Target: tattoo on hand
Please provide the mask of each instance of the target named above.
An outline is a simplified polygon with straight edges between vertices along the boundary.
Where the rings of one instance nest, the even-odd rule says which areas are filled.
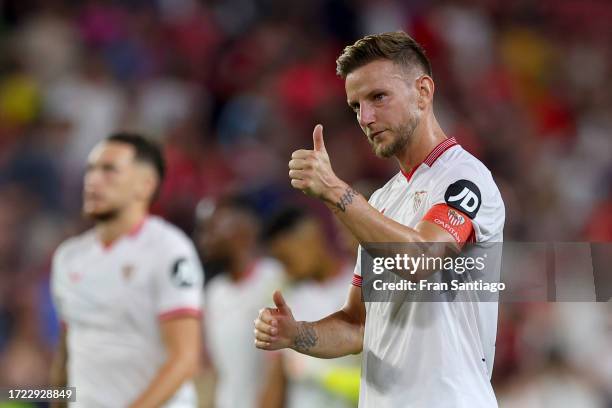
[[[314,328],[314,324],[306,322],[300,322],[298,325],[298,333],[294,340],[294,348],[296,351],[303,352],[307,351],[313,347],[318,343],[318,337]]]
[[[338,211],[345,212],[348,205],[349,205],[353,202],[353,198],[359,194],[349,186],[341,197],[339,201],[335,203],[334,204]]]

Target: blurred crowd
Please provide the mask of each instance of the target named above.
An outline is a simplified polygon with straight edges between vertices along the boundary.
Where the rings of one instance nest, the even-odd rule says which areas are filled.
[[[612,241],[612,24],[612,2],[592,0],[556,0],[507,2],[491,0],[433,1],[314,0],[310,1],[251,0],[126,0],[122,1],[4,0],[0,2],[0,385],[46,385],[49,359],[57,336],[57,323],[48,292],[49,260],[60,241],[88,226],[80,217],[81,180],[88,151],[100,140],[116,129],[142,132],[163,144],[168,165],[167,179],[154,210],[192,235],[196,229],[196,205],[203,199],[213,200],[231,193],[245,197],[264,221],[289,204],[305,208],[321,221],[329,240],[342,241],[325,208],[290,190],[286,164],[293,150],[311,147],[313,125],[322,123],[333,168],[341,178],[370,192],[397,171],[396,163],[376,159],[346,103],[342,81],[335,74],[335,59],[344,47],[365,34],[403,29],[423,44],[432,63],[436,85],[435,110],[443,129],[490,168],[506,203],[506,241]],[[493,382],[503,407],[570,406],[612,406],[612,315],[608,304],[502,304]]]

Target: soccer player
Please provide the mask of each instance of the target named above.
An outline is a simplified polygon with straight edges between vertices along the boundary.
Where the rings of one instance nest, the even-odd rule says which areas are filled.
[[[314,149],[295,151],[289,163],[289,174],[292,186],[323,201],[350,230],[360,244],[389,242],[402,243],[446,242],[457,251],[467,242],[501,242],[505,213],[501,196],[488,169],[453,140],[446,137],[433,112],[434,85],[430,64],[421,46],[402,31],[368,36],[347,47],[337,61],[337,73],[344,79],[348,104],[377,156],[396,159],[401,170],[367,201],[334,174],[324,143],[322,126],[317,124],[313,133]],[[295,321],[289,306],[278,291],[273,294],[275,306],[261,311],[256,321],[255,346],[262,349],[273,350],[289,347],[311,356],[330,358],[363,351],[360,396],[360,407],[490,407],[498,405],[490,383],[497,322],[497,303],[470,302],[363,302],[361,294],[361,270],[359,260],[344,308],[316,322]]]
[[[206,343],[215,371],[215,408],[256,408],[262,389],[262,373],[266,371],[267,355],[252,347],[252,325],[253,317],[267,301],[272,290],[282,284],[284,273],[281,264],[274,259],[260,255],[258,240],[260,227],[257,215],[245,200],[230,197],[216,201],[202,201],[198,207],[198,218],[199,224],[196,241],[203,255],[208,272],[213,267],[221,272],[212,278],[207,285],[205,293],[206,298],[204,323]]]
[[[148,208],[160,187],[164,174],[163,156],[156,146],[139,135],[120,133],[109,137],[91,150],[84,179],[83,213],[95,223],[94,228],[63,243],[55,253],[52,265],[52,292],[57,311],[63,324],[59,349],[52,370],[52,385],[76,387],[76,407],[197,407],[195,388],[190,380],[198,369],[201,341],[201,326],[200,322],[203,273],[194,247],[189,239],[175,227],[157,217],[148,214]]]

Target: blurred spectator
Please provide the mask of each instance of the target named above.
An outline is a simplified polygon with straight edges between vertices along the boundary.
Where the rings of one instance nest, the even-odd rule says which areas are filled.
[[[46,86],[63,77],[73,74],[81,55],[82,40],[78,37],[77,28],[74,23],[74,9],[58,1],[38,2],[39,10],[28,10],[28,15],[20,26],[16,27],[13,45],[15,51],[19,53],[27,70],[38,84]]]
[[[67,77],[55,83],[46,90],[45,101],[46,109],[56,117],[61,117],[67,120],[71,125],[71,130],[65,146],[64,170],[66,176],[82,171],[87,155],[94,145],[117,128],[124,114],[125,102],[123,92],[118,86],[110,75],[107,64],[99,54],[91,53],[83,62],[82,70],[78,76]]]

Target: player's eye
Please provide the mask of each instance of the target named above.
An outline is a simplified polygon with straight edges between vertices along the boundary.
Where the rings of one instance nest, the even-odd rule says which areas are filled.
[[[101,166],[101,170],[106,173],[113,173],[117,171],[117,169],[115,166],[108,164]]]
[[[374,95],[373,99],[376,101],[382,101],[385,97],[386,95],[383,93],[378,93]]]
[[[357,104],[353,105],[350,106],[350,107],[355,114],[358,114],[359,112],[359,105]]]

